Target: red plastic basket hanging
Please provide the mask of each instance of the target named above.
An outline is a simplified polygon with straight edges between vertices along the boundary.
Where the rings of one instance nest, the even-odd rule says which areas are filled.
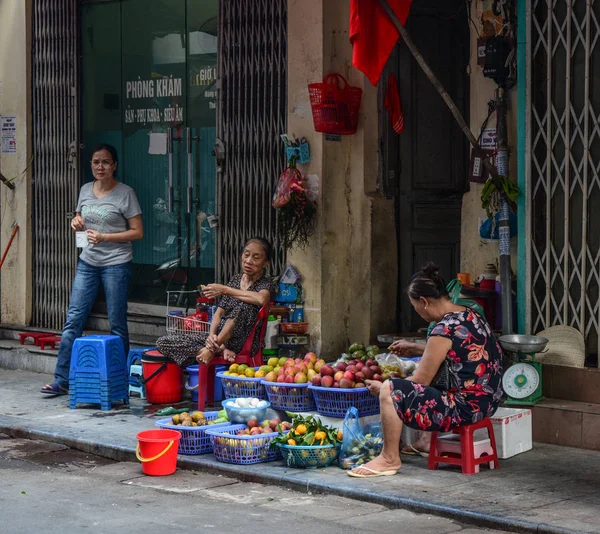
[[[314,83],[308,85],[309,92],[315,128],[316,132],[345,135],[356,133],[360,106],[363,92],[360,88],[350,86],[344,77],[338,73],[333,73],[326,76],[322,83]]]

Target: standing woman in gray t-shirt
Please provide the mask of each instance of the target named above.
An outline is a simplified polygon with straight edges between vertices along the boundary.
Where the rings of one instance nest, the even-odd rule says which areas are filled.
[[[112,145],[102,144],[95,147],[92,152],[91,165],[95,181],[84,185],[81,189],[75,216],[71,223],[72,230],[87,233],[87,243],[80,256],[73,285],[71,298],[59,348],[54,382],[43,387],[40,392],[53,395],[67,394],[72,346],[75,339],[81,336],[101,283],[105,292],[108,316],[112,334],[122,337],[126,358],[129,351],[129,341],[127,321],[127,302],[131,278],[132,242],[143,238],[141,209],[133,189],[117,181],[115,175],[118,164],[117,150]]]

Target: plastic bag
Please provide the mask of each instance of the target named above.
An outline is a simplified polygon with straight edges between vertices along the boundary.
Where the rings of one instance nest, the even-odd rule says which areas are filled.
[[[354,407],[350,407],[346,414],[343,425],[343,438],[342,445],[338,460],[339,466],[343,469],[351,469],[367,463],[379,455],[383,446],[383,434],[380,422],[369,423],[363,426],[360,425],[358,410]]]

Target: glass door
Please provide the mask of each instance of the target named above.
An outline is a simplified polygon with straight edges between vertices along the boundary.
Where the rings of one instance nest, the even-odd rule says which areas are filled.
[[[216,111],[215,96],[218,0],[189,1],[161,0],[124,0],[114,3],[84,4],[82,13],[83,65],[83,119],[84,147],[89,149],[96,142],[108,142],[115,145],[120,155],[118,178],[135,190],[142,207],[145,233],[143,240],[134,243],[133,280],[130,309],[142,313],[163,314],[167,291],[194,290],[199,284],[213,282],[215,265],[215,161],[211,153],[215,142]],[[83,179],[92,179],[87,168]]]

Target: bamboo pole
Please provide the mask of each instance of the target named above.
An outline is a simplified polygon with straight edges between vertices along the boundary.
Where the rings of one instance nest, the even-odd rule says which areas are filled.
[[[386,0],[378,0],[394,25],[413,56],[427,77],[433,85],[447,105],[462,131],[474,148],[481,150],[478,141],[471,131],[460,111],[452,99],[425,60],[415,45],[407,31],[402,25],[394,12],[390,7]],[[497,189],[504,198],[505,196],[504,191],[496,168],[489,158],[483,158],[483,164],[488,171]],[[511,200],[507,198],[506,199],[511,209],[516,212],[516,204]]]

